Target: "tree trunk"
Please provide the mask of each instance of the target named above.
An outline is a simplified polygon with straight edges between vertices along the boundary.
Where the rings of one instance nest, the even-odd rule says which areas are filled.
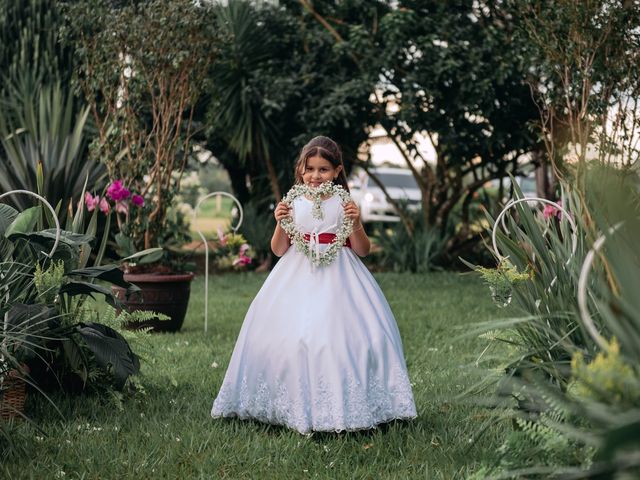
[[[277,203],[281,201],[282,196],[278,181],[278,177],[271,158],[268,154],[264,156],[264,162],[267,168],[267,171],[271,187],[271,189]]]
[[[221,160],[220,164],[224,167],[228,174],[230,179],[232,189],[234,194],[242,204],[249,202],[251,198],[250,192],[247,186],[247,177],[248,173],[246,167],[239,165],[239,161],[224,162]]]
[[[550,199],[552,197],[553,193],[551,178],[552,173],[549,165],[546,161],[542,152],[532,152],[533,162],[538,164],[535,173],[536,187],[537,195],[542,198]]]

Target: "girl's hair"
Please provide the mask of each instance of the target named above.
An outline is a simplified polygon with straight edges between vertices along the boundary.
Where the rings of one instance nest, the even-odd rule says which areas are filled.
[[[342,153],[340,148],[336,142],[329,138],[324,136],[316,136],[307,143],[302,149],[295,167],[295,180],[296,184],[303,184],[303,175],[307,160],[312,157],[318,156],[330,162],[334,168],[341,166],[342,168],[334,183],[342,186],[345,190],[349,191],[345,170],[342,158]]]

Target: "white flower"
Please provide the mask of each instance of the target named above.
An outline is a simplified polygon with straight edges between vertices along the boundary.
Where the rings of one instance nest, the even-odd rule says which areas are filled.
[[[280,221],[282,228],[288,235],[298,251],[308,257],[315,266],[325,266],[331,264],[336,258],[339,250],[351,234],[353,227],[353,220],[345,215],[336,233],[336,237],[322,253],[314,251],[304,237],[304,233],[297,228],[292,218],[288,217]],[[295,199],[304,196],[313,201],[312,216],[317,219],[323,219],[322,206],[323,197],[339,196],[343,205],[352,201],[349,193],[339,185],[334,185],[329,181],[315,188],[301,184],[294,185],[282,201],[291,208]]]
[[[181,190],[192,188],[196,188],[200,186],[200,178],[197,172],[193,171],[187,174],[182,176],[181,180],[180,185]]]

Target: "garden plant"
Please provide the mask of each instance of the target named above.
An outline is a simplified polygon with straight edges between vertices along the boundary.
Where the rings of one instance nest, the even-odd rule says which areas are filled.
[[[456,479],[637,478],[640,473],[640,263],[636,244],[640,234],[639,116],[640,8],[636,0],[485,0],[461,2],[430,0],[282,0],[277,2],[164,0],[0,0],[0,478],[128,478],[134,471],[141,478],[413,478]],[[374,247],[366,261],[389,302],[399,328],[418,417],[364,431],[301,435],[285,428],[234,419],[211,420],[209,413],[224,376],[245,313],[277,259],[271,248],[275,209],[295,180],[294,163],[302,144],[315,135],[331,136],[342,148],[347,175],[356,165],[371,172],[376,149],[386,142],[414,177],[422,194],[419,209],[389,199],[401,221],[367,226]],[[198,187],[180,192],[186,176],[208,178],[208,191],[226,188],[242,202],[244,221],[239,229],[211,226],[212,275],[195,277],[183,329],[171,334],[129,329],[136,322],[158,321],[157,313],[130,312],[123,302],[138,290],[127,275],[140,270],[157,277],[195,269],[184,248],[191,236],[186,202],[195,207],[208,192]],[[532,172],[538,197],[524,196],[515,177]],[[304,251],[304,234],[290,229]],[[158,296],[173,305],[173,295]]]

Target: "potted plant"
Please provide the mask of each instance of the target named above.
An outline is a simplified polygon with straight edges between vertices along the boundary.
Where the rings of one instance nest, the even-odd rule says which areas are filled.
[[[117,219],[118,231],[116,238],[118,253],[125,257],[136,251],[160,246],[167,251],[160,261],[143,265],[128,263],[125,268],[126,279],[141,287],[140,295],[129,301],[128,308],[137,308],[165,313],[172,318],[172,322],[159,324],[158,328],[179,329],[184,318],[192,274],[176,270],[176,246],[184,237],[184,231],[180,231],[180,219],[171,221],[170,208],[179,189],[180,179],[192,150],[192,139],[195,129],[191,119],[213,55],[208,28],[206,7],[197,5],[190,0],[154,0],[123,6],[103,2],[77,2],[69,7],[74,27],[70,31],[78,48],[79,68],[77,72],[77,82],[90,106],[99,133],[92,146],[92,152],[106,165],[111,183],[105,193]]]
[[[211,246],[211,254],[215,269],[220,272],[231,271],[240,271],[252,268],[254,255],[253,250],[243,235],[233,232],[229,232],[225,233],[219,228],[217,233],[218,237],[215,241],[209,243]]]
[[[50,210],[46,216],[41,207],[32,207],[20,213],[6,204],[0,204],[0,314],[2,320],[0,362],[3,411],[9,384],[15,384],[16,379],[25,380],[40,390],[51,387],[75,385],[81,389],[96,383],[122,389],[139,369],[139,361],[126,339],[118,332],[115,320],[108,325],[105,321],[109,316],[86,304],[87,298],[101,295],[114,307],[118,303],[105,285],[116,285],[135,292],[135,286],[124,280],[122,270],[116,265],[88,266],[89,257],[86,253],[95,239],[92,233],[96,224],[96,214],[91,217],[86,231],[80,232],[84,227],[83,210],[79,209],[67,224],[68,230],[60,228],[54,210],[43,198],[26,191],[2,193],[1,198],[14,193],[28,193],[39,198]],[[55,219],[57,227],[53,229],[43,229],[37,225],[46,223],[47,218]],[[24,401],[24,383],[17,387]],[[8,409],[18,411],[19,405],[10,405]]]
[[[88,193],[84,196],[87,211],[100,211],[107,216],[106,224],[110,224],[114,218],[117,229],[114,248],[119,257],[123,259],[122,266],[125,280],[138,286],[139,290],[130,296],[125,289],[115,284],[112,288],[115,295],[130,312],[139,310],[156,312],[168,317],[168,319],[148,319],[140,323],[129,325],[136,328],[152,327],[154,331],[176,331],[180,329],[186,314],[190,293],[190,284],[193,278],[193,273],[187,270],[187,265],[184,261],[185,255],[179,246],[189,239],[179,222],[180,218],[168,216],[166,230],[157,241],[163,248],[142,256],[137,254],[143,246],[142,241],[136,242],[136,233],[141,231],[140,226],[144,224],[149,208],[141,195],[131,192],[124,184],[122,180],[116,180],[111,183],[102,197]],[[144,249],[143,253],[151,250]]]

